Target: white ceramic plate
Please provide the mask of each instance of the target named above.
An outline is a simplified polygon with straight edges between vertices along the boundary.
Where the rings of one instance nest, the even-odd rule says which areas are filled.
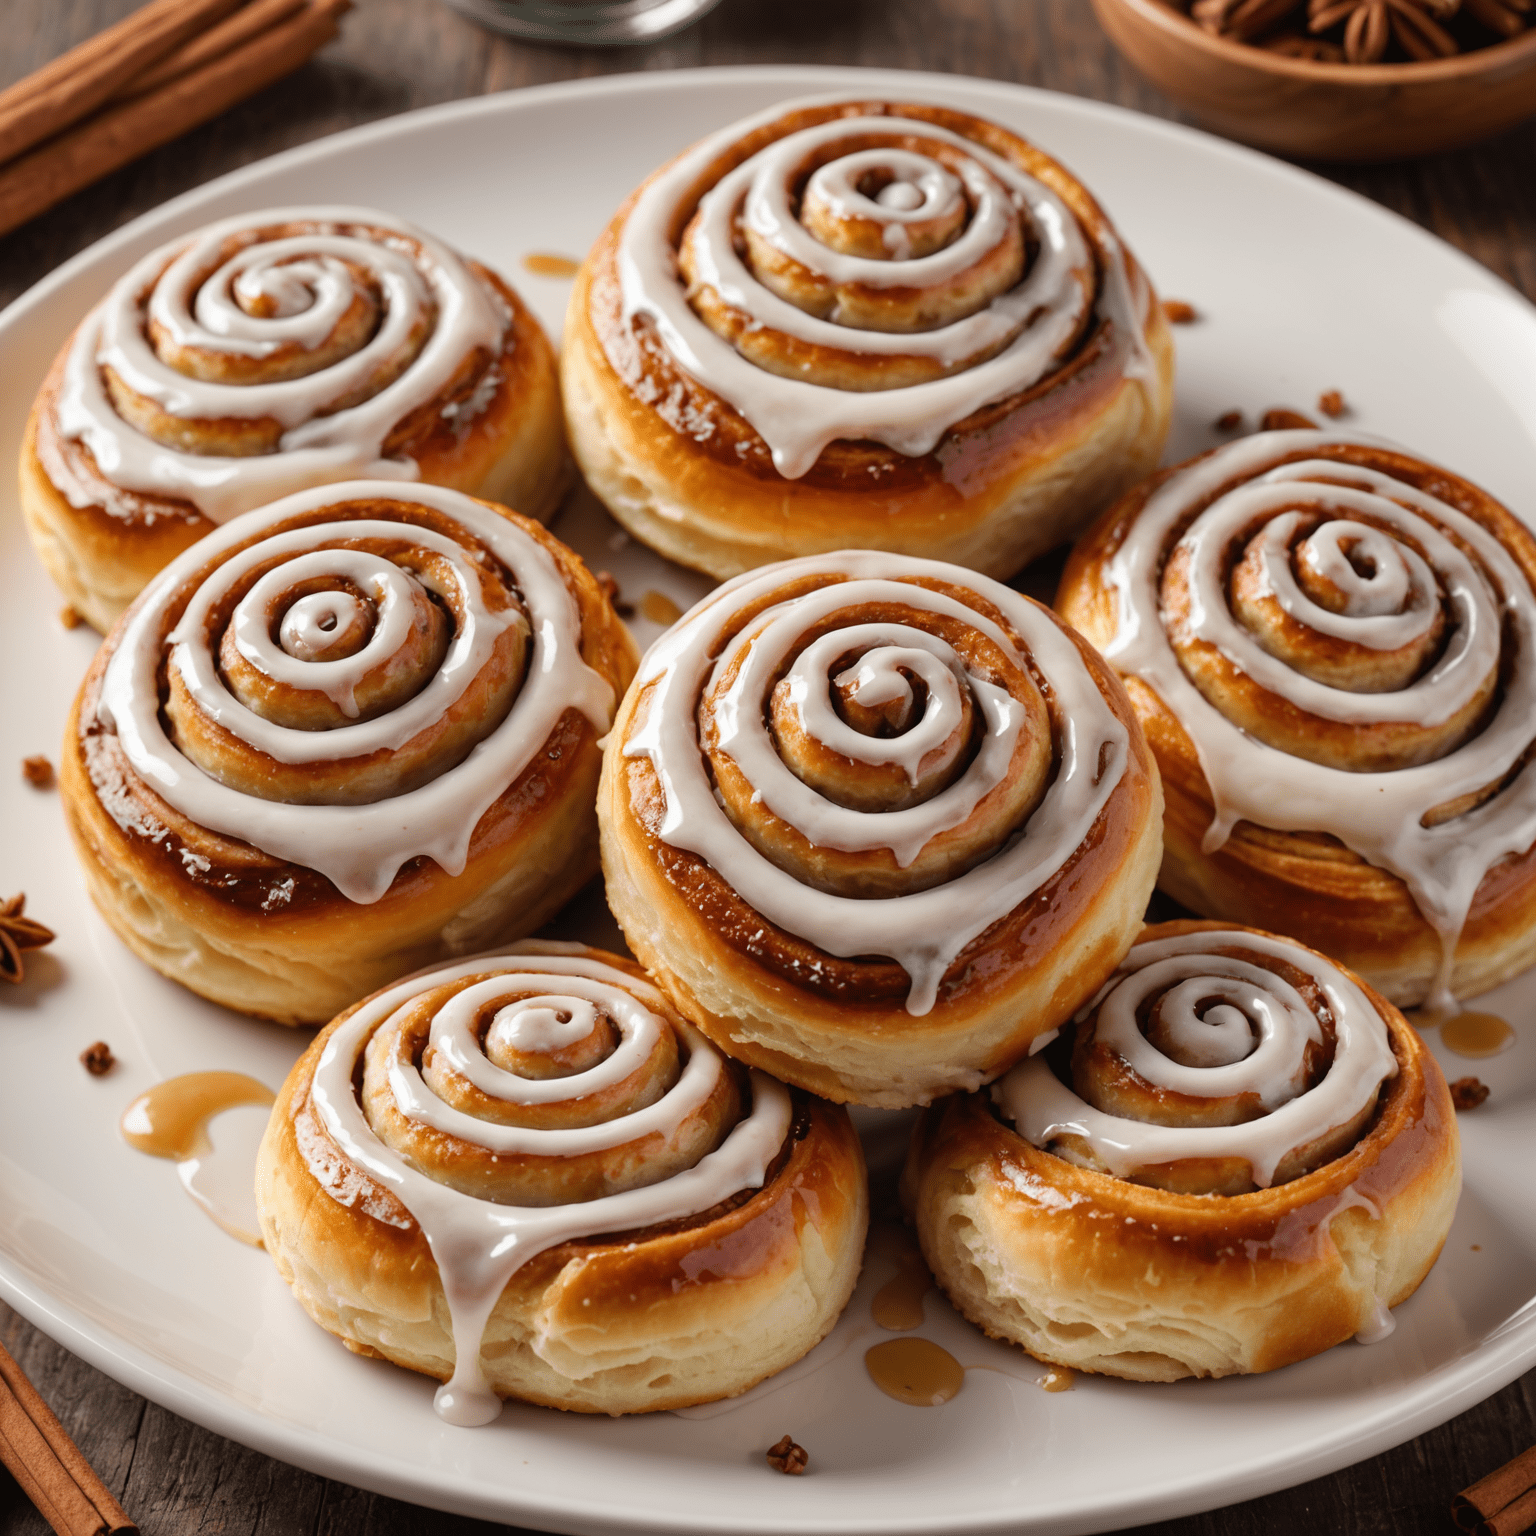
[[[20,784],[17,759],[56,747],[95,637],[59,628],[58,599],[30,554],[6,475],[0,491],[0,652],[7,660],[0,730],[1,896],[19,888],[61,937],[0,1000],[0,1294],[53,1337],[137,1391],[208,1427],[301,1467],[431,1506],[566,1532],[1087,1532],[1201,1510],[1311,1478],[1405,1440],[1488,1395],[1536,1362],[1536,1214],[1527,1171],[1536,1155],[1535,973],[1487,1000],[1523,1026],[1516,1048],[1484,1063],[1445,1058],[1453,1076],[1474,1070],[1494,1088],[1489,1104],[1463,1120],[1467,1188],[1445,1253],[1385,1344],[1345,1347],[1264,1378],[1157,1387],[1084,1379],[1068,1394],[1042,1393],[1033,1361],[978,1336],[930,1294],[923,1331],[976,1370],[946,1408],[908,1408],[880,1394],[863,1371],[871,1292],[892,1270],[878,1255],[838,1330],[808,1361],[725,1412],[605,1421],[513,1406],[490,1429],[451,1429],[433,1417],[429,1381],[349,1354],[305,1319],[263,1255],[228,1239],[183,1194],[172,1166],[134,1154],[116,1135],[118,1113],[136,1093],[169,1074],[226,1065],[278,1084],[303,1039],[204,1005],[138,964],[91,913],[69,851],[56,798]],[[1397,438],[1477,479],[1529,517],[1536,514],[1536,312],[1466,259],[1380,209],[1284,165],[1184,129],[1067,97],[951,77],[760,67],[585,81],[455,104],[358,129],[255,165],[172,202],[74,259],[0,318],[0,459],[13,456],[31,394],[78,315],[146,248],[209,219],[280,203],[342,201],[398,211],[507,273],[558,335],[567,284],[523,270],[527,252],[583,253],[621,198],[657,163],[714,126],[794,95],[839,90],[934,99],[1001,120],[1055,151],[1096,190],[1165,294],[1194,301],[1204,320],[1180,331],[1179,405],[1171,458],[1210,444],[1212,419],[1232,407],[1309,406],[1323,388],[1342,388],[1362,427]],[[688,604],[703,586],[629,545],[591,504],[570,509],[556,528],[635,597],[654,587]],[[762,1450],[787,1430],[812,1452],[813,1475],[793,1480],[767,1470]],[[108,1039],[123,1065],[105,1080],[87,1077],[75,1054],[94,1038]],[[892,1153],[900,1127],[866,1121],[873,1152]],[[235,1114],[214,1126],[227,1148],[241,1140]],[[602,937],[600,907],[582,919]]]

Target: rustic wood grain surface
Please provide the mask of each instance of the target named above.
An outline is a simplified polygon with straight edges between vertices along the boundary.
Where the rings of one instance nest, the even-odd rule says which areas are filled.
[[[338,40],[298,73],[0,240],[0,304],[7,303],[74,253],[140,212],[240,165],[340,129],[439,101],[601,73],[710,64],[797,62],[924,68],[1012,80],[1086,96],[1177,119],[1182,114],[1125,66],[1099,33],[1085,0],[730,0],[681,37],[636,50],[572,50],[519,45],[494,37],[430,0],[360,0]],[[493,1527],[423,1510],[294,1470],[192,1425],[96,1373],[0,1304],[0,1335],[147,1536],[464,1536]],[[1449,1496],[1536,1440],[1535,1371],[1471,1411],[1402,1447],[1330,1477],[1225,1510],[1141,1529],[1140,1536],[1264,1536],[1301,1532],[1402,1536],[1449,1532]],[[1536,299],[1536,126],[1534,122],[1477,148],[1397,166],[1330,170],[1324,173],[1436,232]],[[0,85],[11,82],[133,9],[134,0],[4,0],[0,33]],[[0,1470],[0,1536],[43,1536],[48,1527]]]

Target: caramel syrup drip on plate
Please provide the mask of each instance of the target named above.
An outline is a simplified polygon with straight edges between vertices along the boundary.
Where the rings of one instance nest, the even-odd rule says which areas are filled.
[[[560,254],[536,252],[523,256],[523,265],[526,270],[537,275],[552,277],[567,278],[573,277],[580,268],[580,263],[576,259]]]
[[[245,1104],[271,1106],[275,1094],[259,1081],[244,1074],[227,1071],[205,1071],[178,1076],[159,1083],[135,1099],[124,1112],[120,1122],[121,1133],[131,1146],[149,1155],[181,1161],[204,1155],[210,1150],[206,1129],[208,1122],[223,1111]]]
[[[1514,1043],[1515,1030],[1506,1020],[1494,1014],[1476,1011],[1465,1011],[1447,1020],[1441,1025],[1440,1036],[1445,1048],[1459,1055],[1472,1058],[1481,1058],[1498,1054]]]
[[[888,1395],[911,1406],[936,1407],[952,1399],[960,1391],[967,1370],[993,1371],[1019,1380],[1023,1373],[991,1364],[963,1365],[941,1346],[921,1337],[886,1341],[865,1352],[866,1370],[877,1386]],[[894,1333],[919,1328],[925,1320],[924,1299],[934,1282],[918,1245],[904,1226],[878,1221],[870,1228],[870,1252],[895,1263],[897,1272],[877,1291],[869,1306],[874,1323]],[[1043,1390],[1054,1393],[1072,1389],[1076,1373],[1067,1367],[1046,1365],[1046,1374],[1033,1380]]]
[[[899,1255],[897,1273],[876,1293],[871,1305],[871,1314],[877,1325],[894,1332],[907,1331],[921,1326],[924,1321],[923,1298],[932,1286],[932,1278],[920,1250],[907,1238]]]
[[[866,1369],[876,1385],[890,1397],[912,1406],[937,1407],[953,1399],[964,1385],[965,1369],[947,1350],[923,1337],[890,1339],[872,1347],[865,1354]]]

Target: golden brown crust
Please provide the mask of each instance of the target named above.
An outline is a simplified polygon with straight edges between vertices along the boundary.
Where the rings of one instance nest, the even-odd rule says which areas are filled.
[[[1201,844],[1214,817],[1213,798],[1190,733],[1150,686],[1133,675],[1122,679],[1160,769],[1164,793],[1164,855],[1158,885],[1184,906],[1198,913],[1292,936],[1346,964],[1403,1007],[1422,1002],[1441,959],[1441,940],[1399,877],[1368,862],[1326,831],[1279,831],[1241,819],[1219,851],[1206,854]],[[1496,861],[1477,889],[1457,946],[1451,989],[1459,997],[1476,996],[1536,963],[1536,852],[1536,846]],[[1108,647],[1119,629],[1118,598],[1105,573],[1149,498],[1179,467],[1149,479],[1104,513],[1073,548],[1055,601],[1058,611],[1097,647]],[[1379,469],[1440,499],[1488,529],[1536,585],[1536,540],[1500,503],[1474,485],[1438,467],[1396,452],[1358,444],[1333,444],[1277,454],[1275,462],[1313,456]],[[1250,678],[1231,683],[1242,692],[1249,712],[1267,708]],[[1363,752],[1389,751],[1382,734],[1361,728]]]
[[[509,285],[489,269],[469,260],[466,265],[499,296],[512,316],[498,357],[476,359],[453,387],[400,423],[389,438],[388,452],[416,460],[420,480],[496,500],[542,522],[550,518],[570,482],[572,468],[565,442],[554,351],[536,318]],[[60,436],[55,418],[57,395],[74,336],[72,332],[53,363],[29,415],[20,460],[20,501],[36,551],[64,596],[92,625],[104,634],[152,576],[217,525],[188,500],[136,491],[113,484],[83,444]],[[499,381],[465,427],[442,415],[442,407],[470,394],[494,374]]]
[[[616,719],[598,801],[608,901],[630,945],[678,1006],[730,1055],[834,1100],[900,1107],[994,1077],[1018,1058],[1033,1037],[1059,1025],[1112,971],[1139,930],[1159,851],[1160,790],[1149,752],[1136,729],[1125,693],[1097,654],[1074,634],[1073,640],[1113,712],[1129,729],[1130,749],[1125,774],[1077,852],[1031,896],[969,943],[945,972],[933,1010],[917,1017],[906,1010],[912,980],[900,964],[871,957],[841,958],[777,926],[754,909],[704,858],[659,839],[665,800],[652,762],[622,751],[644,709],[649,687],[633,686]]]
[[[951,427],[928,455],[907,456],[866,440],[829,443],[806,476],[791,481],[778,474],[764,440],[737,411],[679,367],[648,325],[623,321],[616,258],[618,239],[638,192],[623,205],[586,260],[572,290],[562,362],[562,381],[573,450],[589,483],[629,531],[670,558],[720,577],[793,556],[858,546],[947,559],[1002,578],[1071,535],[1084,519],[1154,466],[1167,430],[1172,394],[1173,346],[1160,304],[1149,295],[1144,337],[1157,376],[1145,384],[1125,378],[1106,326],[1093,326],[1056,370],[1032,388],[984,407]],[[1076,214],[1102,266],[1113,234],[1109,222],[1085,188],[1040,150],[994,124],[951,110],[904,103],[875,103],[879,113],[931,122],[971,137],[1047,184]],[[698,192],[772,139],[839,114],[841,106],[801,108],[738,141],[712,166]],[[679,217],[673,238],[680,238],[691,205]]]
[[[1235,1196],[1184,1194],[1116,1178],[1037,1149],[1001,1120],[985,1094],[958,1096],[930,1108],[915,1131],[902,1186],[926,1256],[942,1288],[963,1314],[990,1334],[1022,1345],[1041,1360],[1141,1381],[1269,1371],[1322,1351],[1379,1321],[1379,1308],[1398,1305],[1416,1290],[1440,1251],[1460,1189],[1459,1141],[1449,1091],[1430,1052],[1394,1006],[1367,986],[1366,993],[1387,1024],[1398,1065],[1367,1131],[1347,1153],[1288,1183]],[[1155,933],[1190,932],[1223,924],[1165,924]]]
[[[67,822],[94,901],[123,941],[155,968],[219,1004],[286,1023],[318,1023],[385,981],[440,959],[520,937],[548,920],[597,870],[597,834],[592,810],[601,763],[597,729],[573,707],[565,712],[542,749],[479,819],[463,871],[454,877],[425,855],[406,862],[381,900],[364,907],[348,899],[322,874],[201,826],[168,805],[135,771],[99,709],[102,678],[128,620],[126,614],[97,652],[73,706],[61,751],[60,784]],[[621,692],[634,672],[635,643],[583,562],[538,524],[518,518],[519,525],[553,555],[580,612],[582,659]],[[314,521],[336,514],[332,507],[293,521]]]
[[[737,1394],[801,1356],[832,1328],[858,1277],[868,1213],[862,1151],[846,1111],[796,1093],[791,1132],[762,1184],[698,1215],[638,1231],[603,1234],[561,1244],[532,1258],[506,1285],[488,1327],[481,1360],[491,1387],[502,1396],[573,1411],[620,1413],[674,1409]],[[328,1038],[356,1010],[349,1010],[319,1035],[293,1069],[278,1096],[258,1163],[258,1195],[265,1245],[310,1315],[354,1352],[385,1358],[443,1380],[453,1370],[453,1345],[439,1272],[420,1228],[396,1198],[339,1154],[309,1103],[311,1075]],[[604,961],[643,977],[640,967],[603,954]]]

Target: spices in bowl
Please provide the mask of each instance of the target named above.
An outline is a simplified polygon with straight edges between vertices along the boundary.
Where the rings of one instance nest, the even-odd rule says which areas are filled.
[[[1457,147],[1503,131],[1536,111],[1536,0],[1091,0],[1096,14],[1110,39],[1136,69],[1209,128],[1260,148],[1305,159],[1356,163],[1406,158]]]

